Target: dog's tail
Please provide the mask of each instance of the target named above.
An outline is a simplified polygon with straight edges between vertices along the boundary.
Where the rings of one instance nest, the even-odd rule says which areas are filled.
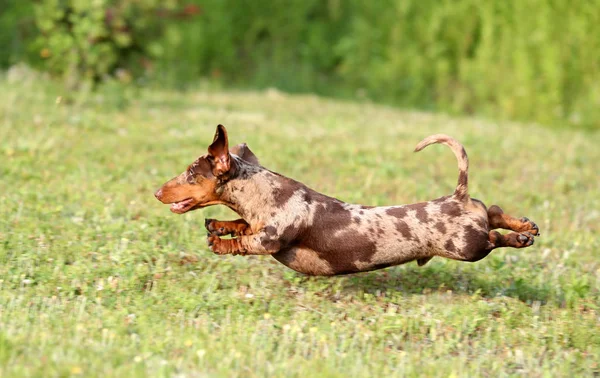
[[[469,199],[468,190],[468,165],[469,167],[468,157],[464,148],[461,144],[452,137],[442,134],[435,134],[424,139],[416,146],[415,151],[416,152],[420,151],[429,145],[437,143],[444,144],[450,147],[457,158],[459,171],[458,183],[453,196],[462,201],[466,201]]]

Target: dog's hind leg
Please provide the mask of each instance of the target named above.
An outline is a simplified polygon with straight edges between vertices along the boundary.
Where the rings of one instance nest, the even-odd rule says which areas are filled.
[[[429,262],[433,257],[434,256],[429,256],[431,257],[421,258],[416,260],[418,264],[419,267],[423,266]]]
[[[500,228],[514,231],[518,233],[529,233],[536,236],[540,236],[538,226],[532,221],[525,217],[518,219],[504,213],[500,207],[493,205],[487,210],[489,227],[491,230]]]
[[[492,249],[503,247],[524,248],[530,246],[534,244],[534,235],[530,232],[524,232],[520,233],[516,232],[511,232],[507,234],[503,235],[496,231],[489,231],[489,242],[493,245]]]

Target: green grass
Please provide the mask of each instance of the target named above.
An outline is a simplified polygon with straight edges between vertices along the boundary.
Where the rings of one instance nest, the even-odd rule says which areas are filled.
[[[0,376],[250,376],[589,376],[600,373],[600,257],[599,134],[404,111],[374,105],[337,102],[312,96],[290,96],[272,91],[257,93],[221,92],[200,89],[184,93],[112,87],[90,96],[64,93],[33,73],[15,72],[0,81]],[[268,257],[214,256],[205,247],[204,217],[233,218],[232,212],[219,206],[177,216],[153,198],[153,191],[205,151],[217,123],[228,125],[231,143],[247,141],[264,166],[304,182],[315,189],[351,202],[382,206],[420,201],[451,193],[457,178],[456,161],[448,148],[439,145],[413,155],[414,144],[431,133],[444,132],[463,142],[471,159],[470,193],[488,205],[497,204],[510,214],[529,217],[539,224],[542,234],[534,246],[524,250],[497,250],[479,263],[469,264],[436,258],[420,269],[416,263],[345,277],[311,278],[295,273]]]

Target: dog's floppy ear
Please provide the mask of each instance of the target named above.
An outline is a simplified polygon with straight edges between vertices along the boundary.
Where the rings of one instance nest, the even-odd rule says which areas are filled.
[[[230,157],[229,153],[227,131],[223,125],[219,125],[218,124],[213,142],[208,148],[208,152],[214,175],[218,177],[226,173],[230,170]]]
[[[236,155],[243,159],[245,161],[255,165],[260,165],[258,159],[253,153],[247,145],[246,143],[242,143],[232,147],[230,150],[231,153]]]

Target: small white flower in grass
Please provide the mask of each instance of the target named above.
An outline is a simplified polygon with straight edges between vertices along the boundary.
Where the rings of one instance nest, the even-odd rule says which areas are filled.
[[[134,360],[137,364],[138,363],[142,361],[142,357],[140,356],[135,356]]]
[[[248,294],[245,294],[245,298],[253,298],[254,296],[254,295],[250,293],[246,293]]]
[[[197,350],[196,355],[197,353],[198,358],[202,359],[206,353],[207,352],[203,349],[199,349],[201,350]]]
[[[549,248],[545,248],[542,253],[542,259],[544,259],[548,257],[550,255],[551,251]]]

